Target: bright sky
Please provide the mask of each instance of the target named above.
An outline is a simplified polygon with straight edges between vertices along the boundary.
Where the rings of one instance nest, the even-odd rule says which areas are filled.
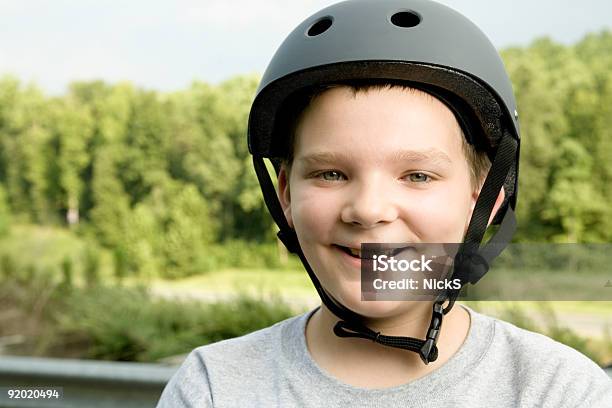
[[[215,83],[239,73],[263,72],[269,60],[286,35],[303,19],[338,0],[128,0],[0,0],[0,76],[9,72],[25,81],[34,81],[50,94],[62,93],[71,80],[103,79],[107,81],[129,80],[141,86],[164,91],[183,89],[195,79]],[[497,47],[528,44],[536,37],[547,35],[559,42],[570,44],[578,40],[586,33],[612,27],[612,0],[512,0],[502,1],[480,0],[438,0],[470,18],[486,33]]]

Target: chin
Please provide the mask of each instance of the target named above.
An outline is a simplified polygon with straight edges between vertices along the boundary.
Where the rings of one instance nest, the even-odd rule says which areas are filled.
[[[356,313],[368,318],[380,318],[389,317],[401,312],[405,307],[406,302],[398,301],[367,301],[361,300],[361,282],[347,282],[340,291],[334,291],[333,296],[345,306]]]
[[[355,310],[356,312],[365,317],[374,319],[379,318],[386,318],[398,315],[402,312],[402,307],[401,302],[397,301],[362,301],[360,305],[359,310]]]

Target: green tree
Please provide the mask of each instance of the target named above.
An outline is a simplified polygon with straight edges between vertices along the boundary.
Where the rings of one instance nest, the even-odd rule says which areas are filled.
[[[81,179],[84,188],[81,197],[80,209],[81,217],[87,220],[94,205],[94,195],[91,187],[94,173],[93,167],[98,149],[107,145],[123,145],[132,112],[132,101],[135,90],[130,83],[120,83],[113,86],[108,85],[101,81],[79,82],[71,84],[68,98],[75,101],[82,107],[87,109],[92,119],[91,136],[88,141],[86,149],[90,159],[81,173]]]
[[[599,235],[597,226],[605,211],[606,206],[602,196],[596,191],[590,182],[591,178],[593,162],[592,158],[579,142],[568,138],[562,141],[558,152],[559,156],[552,169],[552,183],[548,198],[542,216],[560,226],[561,232],[551,237],[556,242],[586,242],[602,239]]]
[[[138,91],[133,98],[133,105],[124,140],[122,160],[118,162],[118,176],[122,181],[124,188],[130,199],[130,204],[134,205],[144,199],[155,185],[165,178],[167,166],[166,153],[168,149],[169,137],[163,106],[155,92]]]
[[[554,87],[554,82],[548,72],[544,58],[530,49],[512,48],[501,53],[511,78],[516,96],[522,136],[519,178],[519,200],[517,206],[517,216],[520,221],[516,239],[529,241],[545,239],[551,227],[541,222],[542,205],[546,200],[551,163],[554,159],[554,150],[568,126],[563,118],[560,97],[551,97],[550,89]]]
[[[0,131],[0,150],[2,154],[0,160],[0,174],[2,174],[13,213],[21,215],[39,222],[45,222],[50,219],[49,200],[49,164],[54,156],[49,143],[50,135],[48,130],[49,114],[44,96],[35,86],[22,87],[17,80],[9,78],[3,80],[0,86],[0,100],[2,104]]]
[[[206,271],[210,255],[209,248],[217,234],[207,203],[194,185],[168,179],[164,184],[157,186],[146,203],[158,221],[161,231],[158,236],[163,262],[163,276],[174,278],[196,274]]]
[[[130,199],[117,175],[117,161],[121,161],[123,150],[121,145],[109,145],[99,149],[95,158],[93,174],[92,188],[94,200],[94,207],[91,213],[92,226],[100,242],[110,248],[122,247],[129,217],[131,212]]]
[[[10,219],[11,219],[5,191],[2,185],[0,183],[0,237],[8,234],[10,229]]]
[[[62,206],[66,212],[66,222],[71,226],[78,223],[80,205],[84,187],[82,173],[91,160],[88,150],[88,145],[92,136],[93,122],[90,112],[87,108],[80,105],[71,97],[55,105],[55,111],[53,117],[53,123],[58,150],[56,163],[60,173],[60,184],[63,194]]]

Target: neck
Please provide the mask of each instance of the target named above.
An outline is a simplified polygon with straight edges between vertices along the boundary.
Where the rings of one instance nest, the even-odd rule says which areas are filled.
[[[340,320],[325,305],[321,305],[308,322],[306,329],[306,340],[310,354],[316,363],[325,371],[348,384],[366,388],[384,388],[402,384],[423,376],[443,365],[460,348],[468,333],[470,324],[469,315],[466,310],[457,305],[445,316],[437,345],[439,350],[438,360],[425,366],[417,353],[401,349],[385,346],[362,338],[339,338],[333,332],[333,327]],[[364,319],[366,326],[385,335],[424,338],[431,319],[431,302],[414,302],[414,306],[407,311],[392,317]]]

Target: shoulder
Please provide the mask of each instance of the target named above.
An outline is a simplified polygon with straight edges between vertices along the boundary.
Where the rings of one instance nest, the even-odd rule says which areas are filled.
[[[166,386],[157,407],[196,406],[208,407],[213,405],[215,389],[223,389],[239,384],[244,385],[249,378],[260,378],[263,372],[273,370],[273,366],[280,351],[282,337],[299,328],[299,319],[305,315],[300,315],[285,320],[263,329],[238,337],[221,341],[198,347],[191,351]]]
[[[605,376],[605,372],[590,359],[578,351],[564,344],[544,335],[520,328],[508,322],[494,318],[490,318],[494,322],[495,332],[494,340],[497,347],[502,347],[512,352],[515,357],[522,366],[527,367],[532,366],[540,368],[554,368],[558,369],[566,366],[570,369],[574,367],[589,370],[595,374],[601,374]]]
[[[555,400],[561,406],[572,406],[573,402],[583,404],[591,400],[591,406],[599,406],[599,401],[604,402],[607,407],[612,401],[612,381],[604,370],[583,354],[570,347],[541,334],[522,329],[510,323],[480,314],[482,318],[491,320],[494,328],[494,333],[488,354],[490,359],[495,360],[507,378],[516,383],[516,389],[520,389],[525,401],[544,401],[548,404]]]
[[[282,321],[263,329],[258,330],[242,336],[221,341],[198,347],[192,351],[193,358],[203,361],[209,366],[213,366],[219,364],[223,364],[223,367],[229,370],[233,366],[245,367],[262,362],[262,358],[269,354],[273,354],[278,351],[278,347],[283,335],[295,328],[295,324],[300,316],[296,316]]]

